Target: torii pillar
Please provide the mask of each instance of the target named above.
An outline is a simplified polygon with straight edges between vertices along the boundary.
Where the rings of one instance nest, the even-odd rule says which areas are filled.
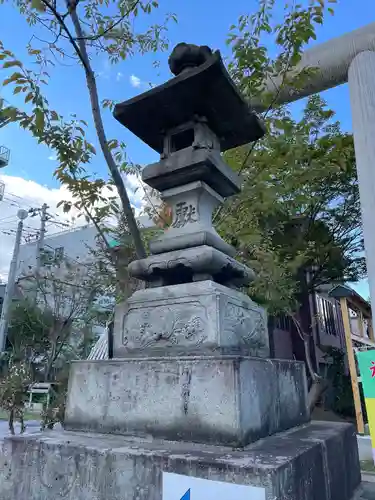
[[[295,101],[313,94],[324,91],[345,83],[349,83],[356,162],[362,215],[362,220],[368,275],[371,298],[372,310],[375,311],[375,22],[364,27],[314,47],[305,52],[296,70],[308,67],[317,68],[316,72],[309,78],[304,87],[297,90],[286,86],[279,91],[277,102],[281,104]],[[281,77],[275,80],[266,82],[264,91],[276,94],[281,84]],[[259,111],[264,110],[259,103],[252,103],[255,109]]]

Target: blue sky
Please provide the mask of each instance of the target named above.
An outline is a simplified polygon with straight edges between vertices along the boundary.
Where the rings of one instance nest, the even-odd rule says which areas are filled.
[[[225,0],[160,0],[160,9],[149,18],[152,23],[161,23],[166,13],[173,12],[178,16],[178,24],[171,23],[168,35],[171,47],[181,41],[207,45],[221,50],[224,56],[231,56],[225,42],[230,26],[236,23],[239,15],[255,11],[257,7],[254,0],[238,0],[232,3]],[[168,53],[136,56],[111,68],[104,59],[94,59],[95,70],[101,75],[98,80],[101,99],[108,98],[118,101],[125,100],[145,89],[148,81],[158,85],[170,77],[167,61]],[[46,147],[37,144],[29,134],[13,125],[0,130],[0,144],[6,144],[11,150],[11,162],[6,171],[7,175],[20,177],[37,182],[50,188],[56,188],[57,184],[52,175],[56,163],[49,158],[54,155]],[[58,67],[51,71],[51,81],[46,92],[52,107],[63,114],[76,113],[79,118],[91,121],[90,107],[82,69],[76,65],[66,67]],[[327,18],[325,24],[318,29],[317,44],[360,27],[375,19],[375,0],[362,0],[360,4],[351,0],[342,0],[335,7],[335,16]],[[25,47],[31,36],[31,31],[24,19],[10,3],[0,5],[0,27],[1,39],[5,47],[12,50],[19,58],[27,64],[27,60]],[[146,164],[155,160],[158,156],[140,141],[115,122],[110,113],[106,111],[104,118],[108,137],[122,140],[127,143],[128,153],[132,160],[142,164]],[[323,93],[324,97],[335,111],[345,130],[351,130],[351,122],[348,89],[346,85]],[[99,154],[91,168],[104,176],[106,171]],[[14,100],[6,89],[1,89],[1,95],[10,101]],[[361,285],[358,290],[368,297],[368,290],[365,285]],[[160,61],[160,67],[156,70],[151,63],[156,59]],[[95,143],[95,135],[89,130],[88,138]],[[285,0],[276,0],[276,5],[282,7]],[[140,86],[133,86],[139,82]]]

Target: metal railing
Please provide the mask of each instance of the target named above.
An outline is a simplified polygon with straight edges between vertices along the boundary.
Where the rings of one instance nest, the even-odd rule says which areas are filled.
[[[10,156],[10,150],[4,146],[0,146],[0,168],[8,165]]]

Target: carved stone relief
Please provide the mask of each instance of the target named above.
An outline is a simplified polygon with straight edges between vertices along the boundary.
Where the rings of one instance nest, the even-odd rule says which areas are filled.
[[[206,338],[206,314],[205,309],[199,302],[189,302],[187,303],[182,303],[180,307],[163,305],[158,307],[153,306],[129,310],[124,320],[123,337],[123,345],[129,348],[136,348],[159,347],[176,345],[187,346],[196,346],[201,344]]]
[[[264,346],[266,342],[267,330],[264,315],[261,309],[255,307],[252,309],[248,309],[230,302],[226,304],[223,320],[223,328],[224,332],[230,331],[234,333],[240,343],[246,344],[253,347],[260,347]]]

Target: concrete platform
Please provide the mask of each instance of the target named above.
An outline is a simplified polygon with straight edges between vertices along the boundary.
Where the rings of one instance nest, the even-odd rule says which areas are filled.
[[[66,432],[48,432],[44,434],[7,438],[0,442],[0,500],[55,500],[62,498],[69,500],[162,500],[162,471],[193,476],[200,478],[261,487],[265,488],[266,500],[350,500],[361,481],[355,430],[351,424],[314,422],[303,427],[259,441],[241,450],[223,447],[140,438]]]
[[[98,361],[82,361],[73,363],[70,376],[65,426],[68,430],[125,434],[147,433],[164,439],[192,441],[233,446],[244,446],[259,439],[308,422],[307,393],[304,364],[299,362],[235,356],[196,356],[174,357],[170,356]]]

